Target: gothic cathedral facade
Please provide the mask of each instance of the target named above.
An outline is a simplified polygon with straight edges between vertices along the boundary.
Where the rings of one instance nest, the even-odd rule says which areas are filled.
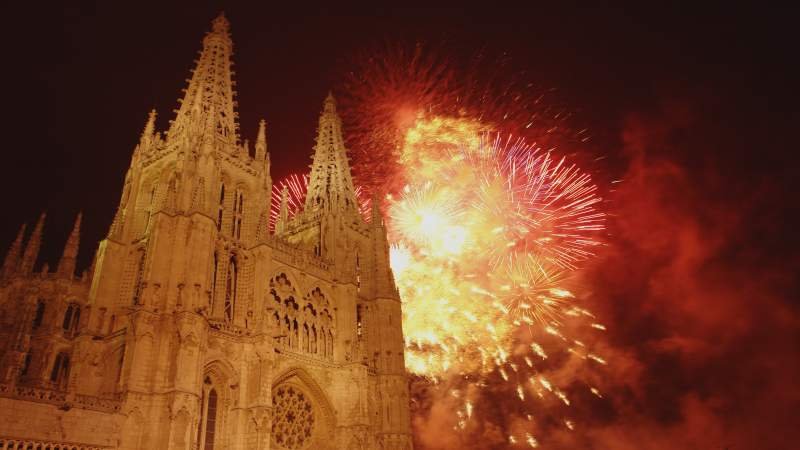
[[[411,450],[408,382],[404,364],[400,300],[389,264],[387,234],[377,207],[363,215],[356,200],[334,97],[324,99],[304,207],[290,218],[285,191],[274,227],[269,226],[272,184],[264,121],[260,125],[253,150],[239,139],[231,67],[232,44],[227,20],[222,15],[214,20],[177,113],[164,137],[155,130],[155,112],[151,113],[131,160],[116,214],[107,236],[99,243],[91,268],[77,278],[75,274],[80,228],[80,215],[56,270],[35,270],[44,224],[43,215],[26,241],[24,226],[4,259],[0,285],[0,449],[250,450],[351,449]]]

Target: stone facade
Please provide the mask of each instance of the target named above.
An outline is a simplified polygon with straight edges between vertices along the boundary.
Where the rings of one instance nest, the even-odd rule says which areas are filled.
[[[324,100],[304,209],[289,218],[285,196],[274,231],[270,229],[271,176],[265,126],[262,120],[253,150],[239,139],[231,68],[232,43],[226,18],[215,18],[174,121],[165,137],[155,130],[155,112],[151,113],[131,160],[116,215],[106,238],[99,244],[91,268],[78,278],[74,276],[80,229],[79,216],[56,271],[34,269],[46,218],[42,216],[26,243],[24,226],[5,257],[0,284],[0,448],[51,449],[411,449],[408,383],[404,366],[400,300],[389,265],[386,231],[377,208],[366,219],[358,210],[334,97]]]

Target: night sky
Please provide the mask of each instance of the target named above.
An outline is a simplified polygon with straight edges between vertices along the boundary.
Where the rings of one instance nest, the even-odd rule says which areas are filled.
[[[797,10],[742,8],[731,2],[716,6],[652,7],[646,5],[564,9],[542,4],[522,11],[484,2],[480,8],[364,8],[306,5],[291,12],[262,1],[259,7],[196,1],[187,5],[103,2],[70,2],[59,7],[39,5],[4,11],[4,162],[0,167],[0,184],[4,197],[0,244],[6,250],[22,221],[32,225],[41,211],[48,211],[42,260],[55,266],[76,212],[85,211],[80,260],[87,267],[95,246],[109,227],[132,151],[151,108],[158,110],[158,129],[166,130],[211,19],[223,8],[231,24],[242,137],[254,140],[258,119],[266,119],[274,180],[308,167],[321,100],[344,71],[349,57],[379,42],[455,42],[466,54],[482,48],[509,55],[513,65],[541,85],[554,88],[575,113],[575,125],[591,130],[590,152],[606,156],[596,168],[598,181],[626,180],[607,194],[612,220],[610,250],[587,275],[596,286],[595,307],[616,327],[609,339],[619,358],[637,363],[612,365],[620,381],[607,404],[584,411],[585,433],[598,448],[682,448],[780,449],[797,436],[797,412],[800,407],[798,258],[797,141],[798,107]],[[689,436],[667,447],[669,435]]]

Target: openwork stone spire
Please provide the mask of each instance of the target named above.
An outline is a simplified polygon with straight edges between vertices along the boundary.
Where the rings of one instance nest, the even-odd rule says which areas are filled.
[[[235,107],[231,65],[231,58],[233,46],[229,31],[229,23],[222,13],[212,23],[212,31],[207,33],[203,41],[203,48],[180,105],[176,119],[172,122],[168,135],[168,144],[195,132],[203,134],[204,140],[221,141],[226,144],[235,145],[238,141],[238,125]]]
[[[336,102],[330,92],[324,102],[324,108],[319,120],[318,134],[316,142],[305,206],[306,212],[319,209],[357,212],[357,204],[344,142],[342,132],[341,120],[336,111]]]

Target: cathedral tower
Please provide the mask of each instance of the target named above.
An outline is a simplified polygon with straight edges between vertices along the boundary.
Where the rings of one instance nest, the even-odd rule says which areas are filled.
[[[404,366],[400,299],[389,267],[387,234],[377,207],[367,218],[360,213],[350,172],[340,119],[332,94],[324,100],[312,160],[309,189],[303,210],[292,217],[283,203],[275,234],[268,229],[272,185],[266,123],[260,120],[253,150],[240,136],[231,63],[233,45],[228,21],[222,14],[213,21],[167,134],[157,132],[156,111],[151,111],[132,154],[114,220],[97,249],[91,269],[81,277],[74,277],[82,217],[79,213],[56,271],[34,270],[46,218],[42,216],[24,247],[24,225],[5,258],[0,279],[0,365],[0,411],[14,411],[15,416],[0,416],[0,442],[96,449],[236,449],[358,449],[411,450],[408,385]]]

